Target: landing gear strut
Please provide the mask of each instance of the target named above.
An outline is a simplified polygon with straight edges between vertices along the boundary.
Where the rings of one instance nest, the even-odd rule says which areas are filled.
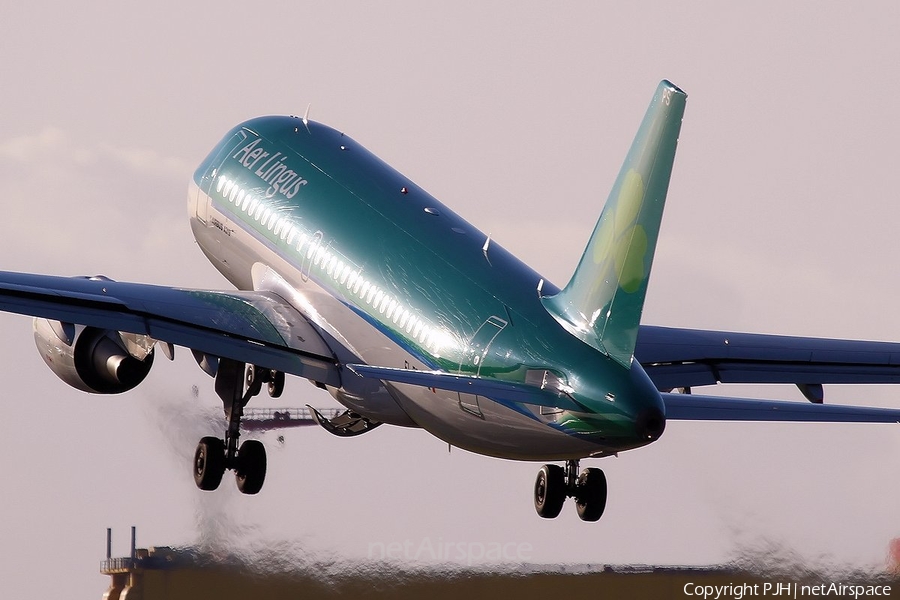
[[[201,490],[215,490],[219,485],[226,469],[234,470],[238,489],[244,494],[255,494],[260,491],[265,480],[267,463],[265,449],[262,443],[256,440],[247,440],[238,447],[243,409],[252,397],[261,391],[262,383],[268,382],[269,394],[276,398],[284,388],[284,373],[266,370],[250,365],[246,369],[246,391],[244,391],[245,373],[244,363],[228,359],[220,359],[215,381],[215,389],[223,403],[228,424],[224,440],[216,437],[204,437],[197,446],[193,466],[194,481]]]
[[[567,460],[565,468],[550,464],[543,465],[537,476],[534,491],[534,504],[538,515],[544,518],[554,518],[558,516],[567,497],[574,497],[576,504],[576,509],[580,518],[585,521],[597,521],[603,515],[607,498],[607,485],[606,478],[602,470],[595,468],[588,468],[579,474],[579,460]]]

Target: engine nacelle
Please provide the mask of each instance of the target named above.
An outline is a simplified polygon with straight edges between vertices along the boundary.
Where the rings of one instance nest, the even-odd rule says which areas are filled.
[[[153,363],[153,340],[144,336],[129,334],[44,319],[35,318],[33,323],[35,342],[42,357],[50,369],[61,379],[74,388],[91,393],[114,394],[131,390],[145,379]]]

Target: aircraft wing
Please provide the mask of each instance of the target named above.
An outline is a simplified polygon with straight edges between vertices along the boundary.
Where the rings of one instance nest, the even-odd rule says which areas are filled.
[[[900,383],[900,344],[896,343],[811,338],[642,326],[637,341],[635,356],[656,386],[662,391],[721,383],[791,383],[800,386],[807,398],[815,402],[821,402],[821,384]]]
[[[225,292],[194,290],[113,281],[103,278],[60,277],[6,272],[0,272],[0,310],[110,330],[146,335],[156,340],[182,346],[217,357],[228,358],[282,371],[334,386],[340,386],[340,374],[335,359],[325,343],[304,317],[276,294],[268,292]]]

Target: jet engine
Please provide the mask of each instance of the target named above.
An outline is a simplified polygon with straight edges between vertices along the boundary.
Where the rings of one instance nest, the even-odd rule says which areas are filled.
[[[72,387],[91,393],[116,394],[131,390],[144,380],[152,365],[155,340],[143,335],[124,333],[38,318],[33,321],[35,342],[42,357],[51,370],[61,379]]]

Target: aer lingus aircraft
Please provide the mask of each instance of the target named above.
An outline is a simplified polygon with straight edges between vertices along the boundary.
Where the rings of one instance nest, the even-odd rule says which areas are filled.
[[[652,443],[662,435],[667,419],[899,422],[900,410],[823,405],[823,383],[900,383],[900,344],[802,338],[641,326],[642,311],[687,95],[665,80],[658,87],[580,261],[565,288],[556,287],[458,215],[342,133],[304,117],[274,116],[251,119],[230,130],[194,173],[187,195],[192,234],[207,258],[239,291],[206,291],[117,282],[101,277],[69,278],[0,272],[0,309],[34,316],[35,339],[43,359],[64,382],[90,393],[119,393],[132,389],[147,376],[157,349],[171,359],[175,346],[189,347],[201,368],[212,377],[228,418],[223,437],[204,437],[197,446],[193,467],[196,484],[205,491],[217,488],[226,469],[234,470],[240,490],[251,495],[262,489],[267,455],[259,440],[238,441],[243,408],[265,383],[271,396],[280,395],[286,374],[304,378],[329,391],[348,410],[331,420],[317,414],[319,425],[339,436],[361,435],[382,424],[422,428],[451,445],[480,454],[518,460],[564,462],[541,467],[534,488],[534,505],[540,517],[557,517],[567,497],[574,498],[580,518],[595,522],[603,513],[607,496],[606,476],[598,468],[579,469],[579,459],[604,457]],[[690,395],[690,388],[719,382],[796,383],[810,402],[755,400]]]

